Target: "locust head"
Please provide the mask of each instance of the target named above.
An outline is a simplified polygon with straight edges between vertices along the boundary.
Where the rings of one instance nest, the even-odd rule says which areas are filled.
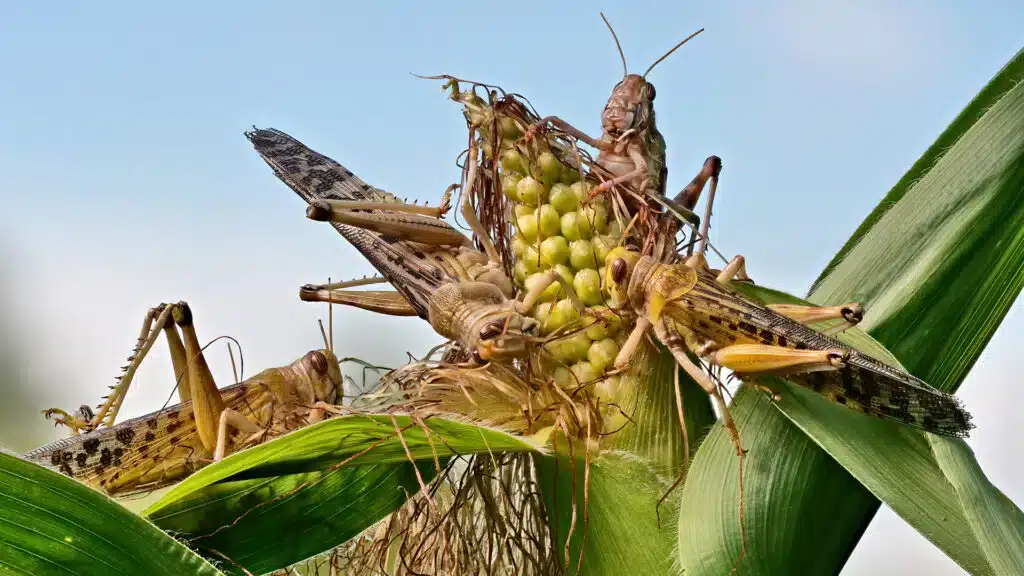
[[[635,132],[642,132],[648,129],[653,123],[653,102],[656,92],[654,86],[638,74],[628,74],[614,87],[602,114],[602,130],[614,139],[618,139],[630,131]]]
[[[604,133],[616,140],[630,133],[641,133],[653,127],[654,123],[653,101],[656,94],[653,84],[646,81],[647,74],[656,66],[703,29],[687,37],[650,65],[643,75],[629,74],[624,53],[613,28],[602,13],[602,18],[612,34],[622,62],[624,75],[622,80],[615,86],[602,114],[602,128]]]
[[[428,298],[428,320],[437,333],[447,338],[459,341],[468,352],[479,362],[497,361],[525,355],[538,332],[539,322],[517,312],[513,300],[507,299],[498,286],[484,282],[451,282],[441,286]]]
[[[467,340],[476,361],[482,363],[505,360],[526,355],[530,345],[538,334],[539,323],[535,320],[505,308],[483,316],[470,329]]]
[[[308,352],[289,367],[302,375],[299,381],[303,383],[297,392],[303,401],[311,404],[320,401],[332,404],[340,403],[343,395],[343,379],[337,357],[328,349],[321,349]]]
[[[628,292],[629,284],[637,263],[640,259],[641,254],[621,246],[613,249],[607,254],[605,272],[604,284],[615,303],[624,303],[628,301]]]

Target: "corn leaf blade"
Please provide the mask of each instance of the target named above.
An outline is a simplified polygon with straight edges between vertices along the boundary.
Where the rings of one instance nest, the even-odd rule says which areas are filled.
[[[591,462],[588,471],[585,460],[577,451],[574,459],[561,452],[556,456],[537,455],[533,459],[541,478],[540,486],[548,514],[548,524],[566,573],[590,576],[632,574],[668,574],[673,572],[672,543],[674,529],[671,507],[661,506],[661,528],[655,511],[658,501],[673,481],[658,474],[654,463],[625,452],[603,454]]]
[[[956,391],[1024,285],[1024,90],[1024,50],[994,78],[878,206],[816,282],[809,299],[818,305],[860,300],[869,312],[861,326],[892,352],[909,371],[943,390]],[[1024,554],[1024,529],[1020,510],[987,481],[964,442],[937,438],[852,413],[794,385],[779,381],[778,412],[756,407],[768,403],[764,396],[742,389],[734,406],[751,453],[744,478],[749,514],[745,574],[805,573],[810,565],[822,573],[838,573],[875,512],[879,498],[972,574],[1015,573]],[[735,456],[717,428],[698,452],[680,506],[678,551],[681,564],[697,573],[729,571],[741,548],[736,509]],[[796,467],[779,453],[799,454],[814,465]],[[813,530],[835,517],[827,543]]]
[[[223,574],[208,562],[146,520],[132,513],[99,492],[68,478],[10,454],[0,453],[0,570],[5,574],[148,574],[174,576],[182,574],[213,576]]]
[[[541,443],[493,429],[446,419],[426,419],[429,432],[406,416],[357,416],[333,418],[236,454],[203,469],[186,479],[144,512],[159,527],[185,536],[202,554],[232,561],[224,569],[231,574],[243,574],[241,567],[253,573],[263,573],[294,564],[346,542],[398,508],[420,489],[420,479],[428,484],[453,456],[496,452],[538,452]]]

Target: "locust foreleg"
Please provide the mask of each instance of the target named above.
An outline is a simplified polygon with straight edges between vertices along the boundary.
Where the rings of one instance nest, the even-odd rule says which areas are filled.
[[[542,119],[531,126],[524,135],[524,141],[529,142],[533,139],[538,131],[543,127],[549,125],[553,126],[557,129],[579,140],[584,142],[590,146],[604,152],[613,152],[615,147],[613,142],[593,138],[584,133],[567,122],[555,116],[550,116]]]
[[[629,157],[633,162],[635,166],[633,170],[612,178],[601,183],[592,190],[588,198],[589,201],[616,185],[642,179],[647,174],[648,168],[647,161],[642,152],[634,145],[630,144],[627,149]]]
[[[581,313],[585,311],[585,307],[576,294],[574,289],[572,283],[566,280],[555,270],[551,269],[545,273],[541,280],[534,284],[531,288],[525,295],[522,301],[516,304],[516,311],[522,314],[524,314],[532,310],[543,293],[552,283],[558,282],[576,309]]]
[[[738,430],[732,417],[731,412],[722,395],[719,385],[715,382],[698,366],[690,359],[686,351],[687,346],[683,338],[669,333],[662,320],[654,324],[655,334],[667,347],[680,367],[709,394],[716,404],[722,417],[723,425],[733,442],[738,455],[742,457],[745,453],[742,447]]]

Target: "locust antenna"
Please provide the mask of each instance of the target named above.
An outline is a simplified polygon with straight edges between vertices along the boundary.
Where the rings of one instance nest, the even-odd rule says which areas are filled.
[[[621,45],[613,28],[607,19],[602,12],[600,14],[605,23],[612,35],[614,40],[621,59],[623,65],[624,77],[628,74],[628,70],[625,57]]]
[[[654,62],[647,70],[643,75],[643,78],[646,78],[647,74],[658,64],[663,61],[675,51],[691,39],[699,34],[705,30],[703,28],[693,33],[687,37],[676,45],[665,54]]]

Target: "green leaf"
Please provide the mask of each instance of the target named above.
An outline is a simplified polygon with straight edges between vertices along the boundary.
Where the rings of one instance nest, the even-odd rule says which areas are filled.
[[[97,491],[68,478],[10,454],[0,453],[0,573],[38,576],[46,574],[147,574],[176,576],[187,574],[215,576],[221,573],[205,560],[148,522]]]
[[[580,558],[580,545],[585,546],[579,574],[590,576],[602,575],[617,576],[624,574],[670,574],[673,570],[672,546],[673,530],[671,508],[663,505],[661,509],[661,529],[655,513],[657,502],[673,481],[659,476],[651,463],[627,453],[605,452],[591,462],[588,475],[584,458],[578,456],[572,460],[566,455],[534,457],[551,529],[560,559],[564,562],[565,543],[571,531],[567,574],[575,574]],[[576,500],[575,526],[572,526],[574,491]]]
[[[541,444],[489,428],[443,419],[428,419],[429,434],[407,416],[376,416],[335,417],[225,458],[187,478],[145,512],[159,527],[187,536],[191,544],[205,555],[229,558],[236,566],[224,566],[231,573],[241,573],[237,565],[257,574],[288,566],[342,544],[389,514],[420,489],[419,479],[428,484],[453,456],[497,452],[538,452]],[[403,441],[416,464],[410,462]],[[395,426],[402,430],[401,440]]]
[[[1024,50],[997,75],[881,203],[819,279],[809,299],[822,305],[861,300],[868,312],[861,326],[890,350],[910,372],[940,388],[953,391],[963,380],[1024,285],[1024,90]],[[963,441],[935,437],[845,410],[797,386],[775,380],[783,399],[770,411],[765,395],[742,389],[733,407],[749,454],[744,476],[749,528],[743,574],[838,573],[878,507],[878,497],[972,574],[1015,573],[1024,554],[1024,529],[1020,511],[989,483]],[[697,453],[680,505],[679,554],[682,565],[699,573],[728,572],[741,547],[736,519],[735,454],[717,427]],[[792,455],[811,463],[798,465]]]

